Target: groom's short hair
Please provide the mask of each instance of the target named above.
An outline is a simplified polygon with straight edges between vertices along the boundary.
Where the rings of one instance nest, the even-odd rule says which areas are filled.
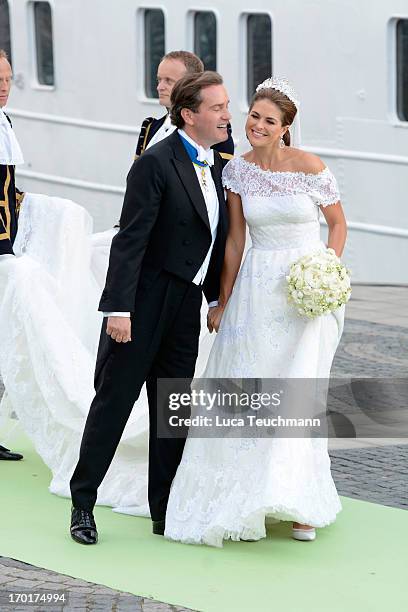
[[[202,90],[213,85],[223,85],[223,78],[219,73],[212,71],[205,71],[200,74],[188,74],[180,79],[173,88],[171,95],[171,106],[170,115],[172,123],[178,128],[184,128],[185,122],[180,112],[184,109],[188,109],[195,113],[198,109],[202,102]]]
[[[8,56],[6,51],[4,49],[0,48],[0,59],[4,59],[8,60]]]

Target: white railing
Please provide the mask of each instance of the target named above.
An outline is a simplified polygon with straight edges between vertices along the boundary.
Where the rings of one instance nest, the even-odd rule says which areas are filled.
[[[359,231],[366,233],[384,235],[392,236],[397,237],[408,238],[408,229],[402,229],[389,226],[369,224],[359,222],[347,221],[347,226],[348,230],[352,230]],[[320,223],[323,227],[327,225],[324,219],[320,219]]]
[[[125,187],[121,187],[86,181],[78,179],[74,179],[52,175],[26,170],[17,170],[17,176],[30,179],[69,186],[87,190],[101,192],[124,195],[125,191]]]
[[[124,187],[115,186],[75,179],[40,173],[27,170],[18,170],[18,177],[20,177],[57,184],[93,191],[122,195],[126,192]],[[380,225],[367,224],[359,222],[347,221],[348,229],[369,233],[407,238],[408,236],[408,230],[388,226]],[[320,221],[321,225],[325,225],[324,219]]]
[[[314,147],[302,146],[302,150],[308,151],[324,157],[338,158],[343,159],[352,159],[356,160],[389,163],[401,165],[408,165],[408,156],[392,155],[390,154],[374,153],[362,151],[356,151],[344,149],[340,149],[319,147]]]
[[[89,129],[93,129],[101,131],[107,131],[137,135],[140,133],[140,128],[133,126],[92,121],[63,116],[28,111],[11,108],[9,108],[8,113],[13,117],[17,117],[50,123],[74,126]]]

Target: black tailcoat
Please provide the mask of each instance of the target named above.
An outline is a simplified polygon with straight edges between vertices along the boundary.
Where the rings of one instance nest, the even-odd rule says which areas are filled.
[[[177,132],[147,150],[133,165],[129,173],[119,231],[112,242],[108,274],[100,305],[102,312],[131,311],[132,341],[124,344],[115,342],[106,333],[106,317],[103,323],[95,373],[95,397],[91,405],[82,440],[79,460],[70,483],[74,507],[92,510],[97,497],[97,491],[113,458],[129,416],[145,381],[149,403],[149,469],[148,496],[152,520],[164,520],[171,484],[182,456],[185,438],[164,438],[157,435],[158,423],[168,412],[168,404],[158,396],[158,380],[168,379],[183,391],[188,392],[197,357],[200,328],[200,314],[203,290],[209,302],[218,298],[227,229],[227,212],[221,180],[222,162],[217,152],[212,173],[219,199],[219,220],[216,240],[203,288],[192,282],[206,256],[212,240],[206,205],[195,170]]]
[[[120,230],[113,240],[106,283],[102,296],[99,309],[106,312],[115,311],[135,311],[135,294],[139,283],[150,284],[161,270],[165,270],[189,282],[193,280],[207,253],[211,243],[211,235],[206,206],[194,168],[177,132],[174,133],[144,153],[133,165],[128,175],[126,192],[120,222]],[[227,214],[224,193],[221,180],[222,162],[219,155],[215,152],[212,173],[219,198],[219,220],[217,236],[203,289],[208,302],[219,298],[219,281],[223,261],[227,227]]]

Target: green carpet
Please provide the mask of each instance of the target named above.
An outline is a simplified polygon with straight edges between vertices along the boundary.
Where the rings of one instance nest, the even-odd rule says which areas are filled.
[[[25,460],[17,463],[0,461],[0,555],[21,560],[28,563],[123,591],[205,611],[257,611],[282,610],[286,612],[370,612],[408,609],[407,578],[408,556],[408,512],[342,497],[343,509],[334,525],[319,531],[315,542],[296,542],[290,538],[290,523],[282,523],[269,527],[267,538],[257,543],[229,542],[221,549],[172,543],[151,534],[150,520],[115,514],[108,508],[96,508],[96,518],[100,534],[100,544],[92,547],[80,546],[71,541],[68,532],[70,502],[47,493],[50,474],[24,435],[17,431],[6,441],[14,449],[24,452]]]

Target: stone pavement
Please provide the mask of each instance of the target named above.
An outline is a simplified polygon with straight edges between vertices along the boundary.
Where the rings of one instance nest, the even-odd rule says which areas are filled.
[[[86,611],[95,612],[182,612],[188,609],[116,591],[105,587],[39,568],[11,559],[0,557],[0,612],[45,612],[82,612]],[[51,594],[66,594],[66,603],[44,605],[10,604],[9,598],[11,593],[25,593]]]
[[[352,299],[348,304],[345,330],[333,364],[332,373],[333,378],[357,378],[372,377],[388,379],[407,378],[408,370],[408,287],[376,286],[354,286]],[[0,557],[0,611],[43,610],[55,611],[88,610],[92,612],[123,611],[181,611],[186,609],[116,591],[35,567],[10,559]],[[352,440],[331,439],[329,444],[333,475],[339,494],[376,503],[408,510],[408,439],[378,439]],[[4,597],[7,591],[25,589],[64,590],[69,592],[69,602],[65,605],[41,607],[8,605]]]
[[[330,451],[332,475],[340,495],[402,509],[408,510],[408,444],[398,445],[372,446]]]

